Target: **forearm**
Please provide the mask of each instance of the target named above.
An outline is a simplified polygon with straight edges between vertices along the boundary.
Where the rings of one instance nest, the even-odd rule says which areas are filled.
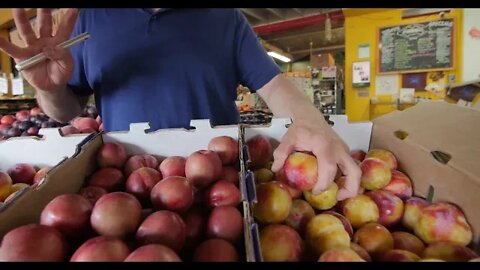
[[[268,83],[261,89],[256,91],[265,102],[276,117],[287,117],[292,118],[293,121],[307,118],[318,118],[319,124],[327,124],[320,111],[314,107],[305,94],[300,91],[293,83],[281,74],[279,74]]]
[[[61,123],[65,123],[69,121],[75,117],[81,114],[87,102],[88,97],[79,97],[76,95],[69,89],[65,86],[64,88],[57,90],[53,91],[49,91],[37,90],[36,93],[37,101],[39,105],[42,109],[48,116],[56,121]]]

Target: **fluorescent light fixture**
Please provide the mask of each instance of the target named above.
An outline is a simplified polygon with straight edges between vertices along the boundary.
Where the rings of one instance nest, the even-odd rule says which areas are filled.
[[[267,54],[270,56],[279,60],[287,63],[291,61],[291,59],[285,56],[280,54],[273,51],[269,51]]]

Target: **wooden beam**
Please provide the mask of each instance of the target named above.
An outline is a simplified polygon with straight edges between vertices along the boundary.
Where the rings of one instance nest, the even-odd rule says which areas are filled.
[[[312,48],[311,50],[313,54],[313,52],[326,51],[332,51],[345,49],[345,45],[336,45],[334,46],[320,47]],[[300,54],[310,52],[310,49],[305,49],[303,50],[292,51],[289,53],[294,54]]]
[[[284,15],[282,14],[281,10],[273,8],[267,8],[268,11],[272,13],[276,16],[281,19],[284,19]]]
[[[298,8],[293,8],[294,11],[298,14],[303,16],[303,12]]]
[[[314,35],[323,36],[325,35],[325,30],[319,30],[321,31],[305,32],[307,33],[297,34],[287,35],[277,36],[279,37],[268,38],[268,41],[277,41],[291,39],[297,39]],[[339,28],[334,28],[332,29],[332,33],[345,31],[344,30],[344,27],[337,27]]]
[[[251,9],[246,8],[242,8],[241,11],[258,20],[262,22],[265,22],[265,18],[259,14],[255,11]]]
[[[263,35],[272,34],[276,32],[280,32],[288,30],[295,29],[315,25],[324,25],[328,13],[330,19],[332,23],[342,21],[344,21],[344,17],[342,11],[336,11],[309,16],[299,18],[261,25],[256,26],[252,29],[258,34]]]
[[[268,51],[274,51],[283,55],[284,55],[289,58],[293,60],[294,59],[291,53],[283,52],[285,51],[281,49],[260,38],[260,41],[264,48]]]

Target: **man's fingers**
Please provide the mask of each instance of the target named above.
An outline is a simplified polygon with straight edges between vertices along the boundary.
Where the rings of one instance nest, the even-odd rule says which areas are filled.
[[[66,13],[59,26],[56,34],[56,38],[58,38],[58,42],[62,42],[69,39],[70,38],[78,16],[78,9],[69,9]]]
[[[313,194],[316,195],[328,189],[333,182],[335,178],[337,170],[337,165],[333,162],[332,162],[331,158],[326,157],[326,155],[316,151],[314,153],[317,159],[318,175],[317,182],[314,187],[312,191]]]
[[[9,42],[2,38],[0,38],[0,50],[4,51],[7,54],[11,57],[15,59],[20,59],[25,58],[24,51],[24,49],[17,46]]]
[[[26,12],[23,8],[16,8],[18,9],[13,9],[13,16],[15,23],[15,24],[22,39],[26,44],[26,45],[30,45],[34,44],[37,39],[37,38],[30,23],[29,19]]]
[[[45,8],[42,8],[38,9],[38,25],[40,37],[52,37],[52,14],[50,9]]]
[[[274,161],[272,165],[271,170],[274,172],[278,172],[283,166],[285,161],[288,157],[295,149],[295,145],[285,136],[281,143],[280,144],[275,150],[273,153]]]
[[[337,194],[337,199],[340,201],[356,196],[358,194],[359,184],[360,186],[361,171],[359,167],[351,157],[346,153],[344,153],[341,158],[338,165],[342,171],[346,178],[344,187],[339,190]]]

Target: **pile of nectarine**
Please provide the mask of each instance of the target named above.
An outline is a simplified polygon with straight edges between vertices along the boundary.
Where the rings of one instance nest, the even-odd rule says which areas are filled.
[[[62,135],[78,134],[85,133],[96,133],[103,130],[103,123],[94,106],[87,106],[82,114],[74,119],[68,124],[59,123],[47,116],[39,107],[35,107],[29,110],[21,110],[11,115],[6,115],[0,116],[0,140],[13,137],[26,136],[38,136],[39,130],[42,128],[60,128]]]
[[[146,154],[128,155],[124,145],[117,143],[105,143],[96,154],[97,169],[86,179],[85,184],[77,194],[64,194],[56,197],[45,206],[40,216],[39,224],[30,224],[18,227],[10,231],[4,236],[0,250],[0,261],[190,261],[241,261],[243,242],[243,217],[240,208],[241,196],[238,186],[239,180],[238,165],[238,141],[225,135],[211,139],[207,149],[196,151],[187,157],[179,156],[162,157]],[[18,174],[18,181],[24,181],[23,175]],[[0,174],[0,180],[10,176]],[[9,177],[6,181],[11,185],[12,181]]]
[[[337,201],[337,191],[345,185],[345,178],[339,171],[335,180],[328,189],[315,196],[311,191],[317,180],[318,167],[316,157],[310,153],[302,152],[292,152],[279,171],[275,173],[270,168],[273,157],[271,140],[263,135],[257,135],[247,141],[250,158],[249,167],[253,172],[256,185],[257,203],[251,205],[255,221],[259,223],[261,253],[264,261],[433,261],[470,261],[480,256],[468,247],[472,240],[472,230],[460,208],[448,202],[428,203],[425,199],[413,196],[412,181],[407,175],[399,170],[397,159],[393,153],[384,149],[373,149],[366,153],[360,150],[352,151],[351,155],[357,162],[362,172],[359,195],[342,201]]]
[[[51,127],[58,127],[62,125],[55,121],[44,114],[40,108],[35,107],[30,110],[21,110],[15,113],[16,114],[11,114],[0,116],[0,139],[7,139],[12,137],[27,136],[37,136],[39,129],[44,128]]]
[[[46,174],[52,167],[47,166],[40,168],[24,163],[18,163],[12,167],[7,170],[7,172],[0,172],[0,202],[5,203],[9,202],[15,195],[19,191],[27,187],[34,186],[38,184],[44,178]]]

